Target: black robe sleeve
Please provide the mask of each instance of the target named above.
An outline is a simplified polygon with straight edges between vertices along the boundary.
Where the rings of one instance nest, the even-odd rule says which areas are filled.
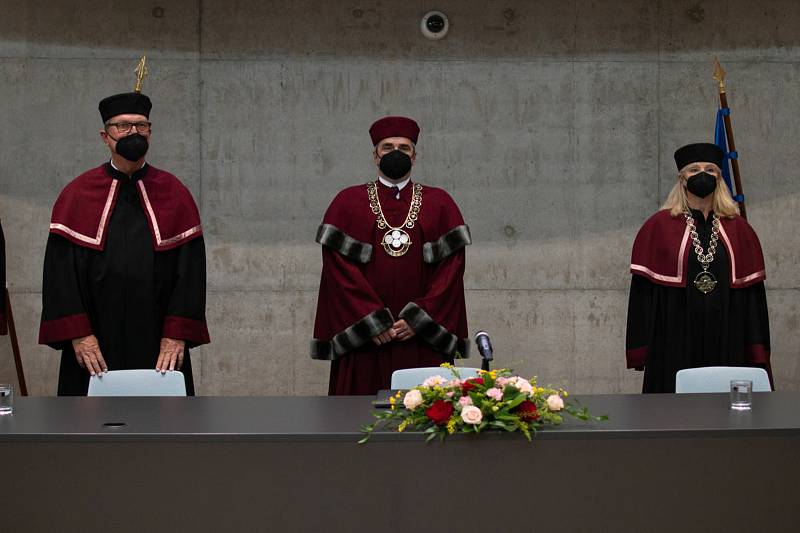
[[[163,325],[163,337],[178,339],[186,341],[187,349],[210,342],[205,313],[206,299],[206,264],[204,238],[200,236],[169,252],[177,254],[174,276]]]
[[[68,347],[71,340],[92,334],[90,322],[81,294],[78,264],[78,247],[61,236],[50,233],[46,247],[44,266],[42,298],[43,304],[39,336],[39,343],[48,345],[56,349],[64,349]]]
[[[736,307],[744,311],[740,321],[742,325],[744,350],[747,364],[761,367],[766,369],[772,378],[770,362],[770,356],[771,350],[770,343],[769,320],[765,286],[763,281],[746,288],[732,291],[732,298]]]
[[[655,285],[643,277],[636,275],[632,275],[628,309],[626,336],[626,354],[627,368],[633,368],[643,371],[653,337]]]

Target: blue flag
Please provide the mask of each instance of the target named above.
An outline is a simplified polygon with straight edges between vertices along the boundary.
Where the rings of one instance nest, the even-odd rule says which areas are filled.
[[[740,194],[736,196],[731,177],[731,168],[730,159],[738,159],[738,152],[728,152],[726,131],[724,117],[730,115],[730,108],[720,108],[717,113],[714,140],[715,144],[718,145],[724,154],[723,164],[721,171],[723,179],[727,185],[734,200],[738,202],[742,202],[743,198]]]

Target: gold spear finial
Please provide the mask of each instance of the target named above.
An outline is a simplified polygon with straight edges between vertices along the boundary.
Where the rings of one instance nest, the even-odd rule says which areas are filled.
[[[717,57],[715,57],[714,62],[715,62],[715,66],[713,75],[713,79],[719,83],[719,93],[725,93],[725,87],[724,80],[726,72],[722,67]]]
[[[141,92],[144,79],[148,75],[148,70],[146,66],[146,56],[142,56],[137,65],[134,71],[136,74],[136,84],[134,90],[137,94]]]

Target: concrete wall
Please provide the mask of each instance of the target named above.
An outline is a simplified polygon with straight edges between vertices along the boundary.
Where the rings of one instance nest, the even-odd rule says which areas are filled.
[[[108,156],[97,135],[100,125],[96,104],[104,95],[132,89],[132,70],[141,52],[148,52],[151,72],[145,91],[154,98],[152,163],[182,176],[200,204],[207,238],[209,277],[208,317],[213,343],[196,352],[198,391],[203,394],[320,394],[326,391],[328,365],[307,356],[321,262],[313,237],[326,205],[338,189],[373,178],[367,129],[374,118],[387,113],[414,115],[422,125],[416,176],[424,183],[445,187],[453,194],[473,232],[466,277],[470,329],[491,332],[499,363],[582,392],[635,392],[642,376],[623,367],[630,245],[639,226],[658,207],[676,178],[671,153],[683,143],[710,139],[717,102],[710,60],[718,54],[729,74],[728,85],[751,222],[761,236],[766,257],[776,383],[783,389],[800,389],[798,306],[800,235],[797,229],[800,120],[800,3],[795,0],[609,1],[560,0],[516,1],[440,0],[436,2],[181,0],[163,2],[0,0],[0,211],[8,240],[9,280],[31,389],[37,394],[54,394],[59,355],[35,344],[40,310],[41,268],[50,207],[62,185]],[[451,33],[439,43],[424,40],[417,26],[428,8],[443,9],[451,18]]]

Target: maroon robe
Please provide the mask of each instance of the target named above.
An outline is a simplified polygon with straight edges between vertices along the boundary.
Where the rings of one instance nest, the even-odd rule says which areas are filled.
[[[666,210],[661,210],[648,219],[638,233],[633,246],[631,264],[631,272],[644,277],[657,284],[676,287],[685,287],[687,282],[687,264],[693,248],[684,214],[674,217]],[[720,230],[719,239],[724,245],[728,253],[730,262],[730,283],[732,288],[744,288],[762,281],[766,278],[763,254],[758,237],[746,220],[737,215],[732,218],[720,218]],[[704,250],[708,244],[703,242]]]
[[[60,235],[77,245],[96,250],[103,251],[108,232],[108,226],[121,189],[118,176],[125,177],[107,163],[82,174],[67,185],[60,194],[53,208],[50,226],[51,233]],[[151,235],[154,251],[163,251],[175,248],[203,234],[198,210],[190,192],[174,175],[147,164],[135,174],[135,185]]]
[[[465,262],[464,247],[471,242],[469,231],[454,201],[443,189],[426,186],[422,187],[422,203],[418,221],[413,228],[406,228],[412,243],[407,253],[399,257],[389,256],[380,244],[387,229],[379,229],[370,207],[366,184],[346,188],[336,196],[326,213],[316,239],[323,247],[323,265],[312,347],[312,358],[332,361],[329,394],[375,394],[378,390],[389,388],[392,371],[397,369],[432,366],[468,356],[467,326],[463,281]],[[389,188],[378,182],[378,195],[388,224],[396,227],[404,222],[411,203],[413,183],[409,182],[401,191],[399,201]],[[416,333],[411,339],[376,346],[370,338],[384,331],[402,317]]]
[[[762,251],[758,238],[747,222],[741,217],[720,218],[719,244],[709,270],[717,280],[717,286],[706,295],[698,291],[692,282],[702,270],[693,247],[684,215],[672,217],[668,210],[661,210],[648,219],[638,233],[633,246],[631,265],[632,277],[628,311],[626,349],[627,367],[645,371],[643,392],[674,392],[675,375],[680,369],[707,366],[756,366],[766,368],[771,378],[769,327],[764,280],[766,276]],[[704,218],[701,212],[693,210],[692,214],[701,244],[707,251],[712,229],[712,217]]]

